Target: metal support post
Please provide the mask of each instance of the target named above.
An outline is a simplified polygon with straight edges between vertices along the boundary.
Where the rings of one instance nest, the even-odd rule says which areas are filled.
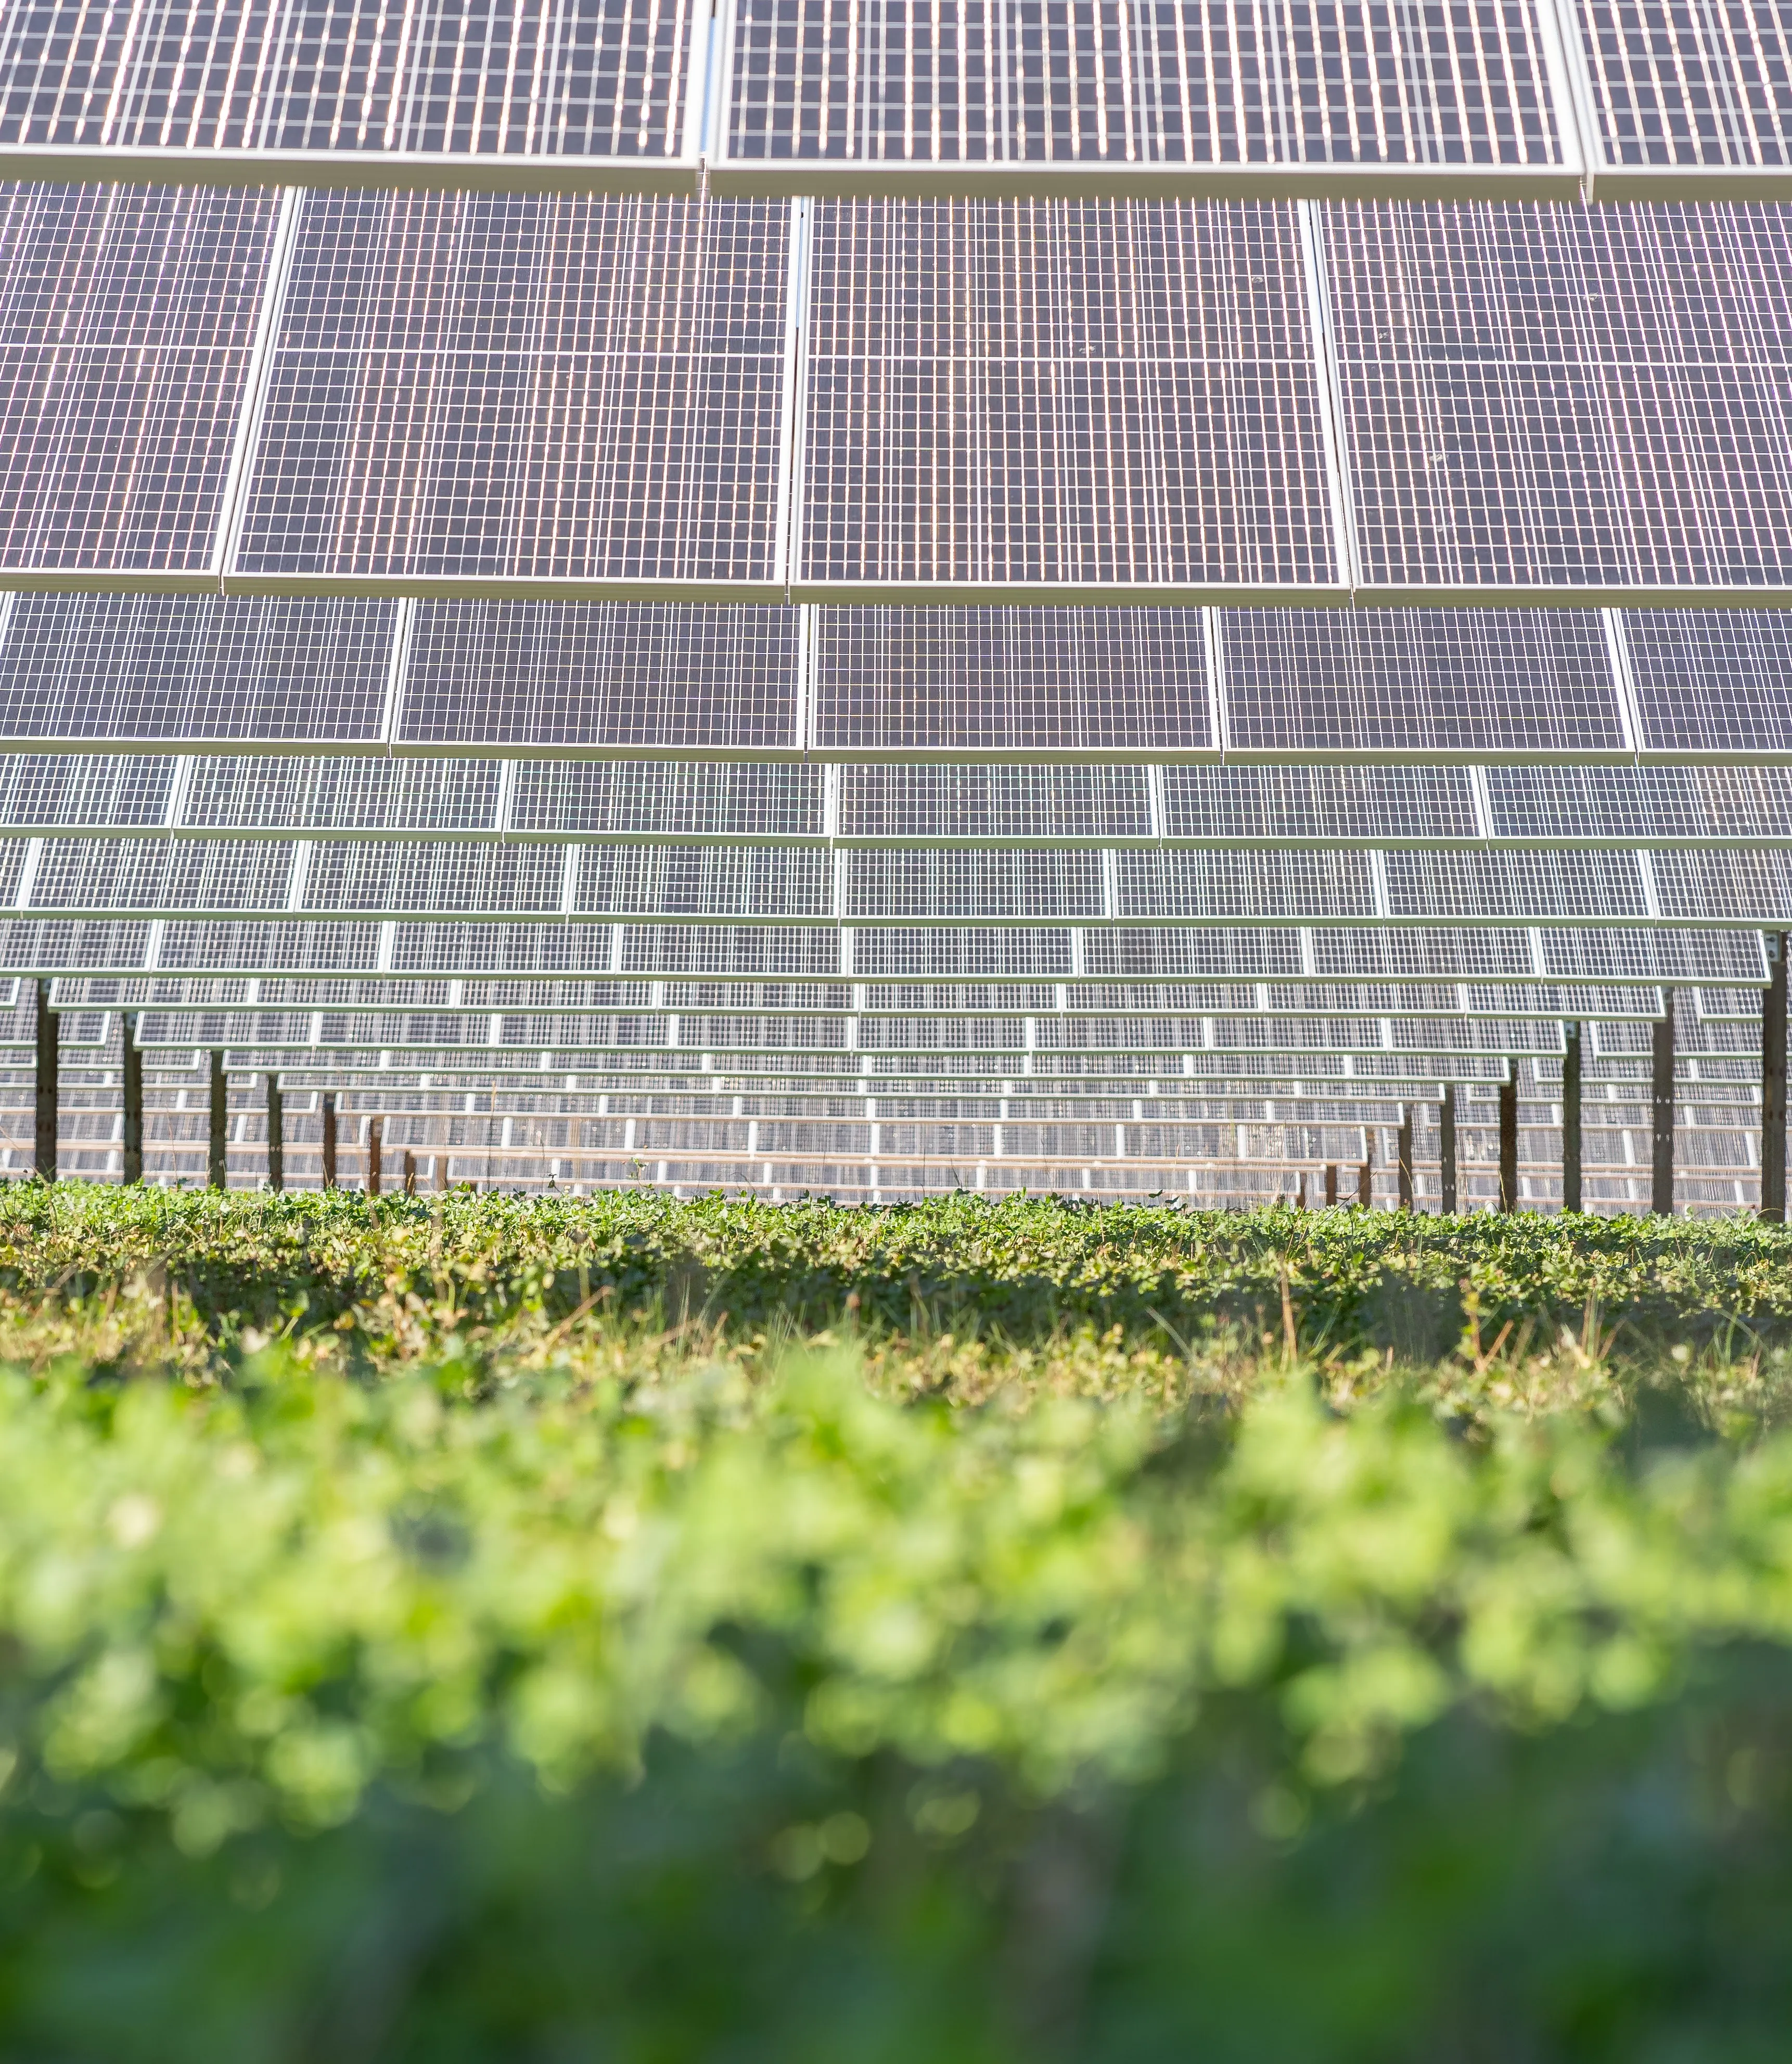
[[[1440,1163],[1440,1211],[1446,1215],[1454,1215],[1458,1209],[1458,1175],[1455,1084],[1443,1085],[1439,1110]]]
[[[227,1152],[227,1088],[223,1050],[212,1050],[210,1061],[208,1186],[221,1191],[228,1187]]]
[[[1674,1076],[1675,1057],[1674,995],[1673,990],[1663,990],[1665,1007],[1663,1018],[1654,1023],[1653,1044],[1652,1211],[1671,1215],[1674,1207]]]
[[[1398,1134],[1397,1167],[1398,1209],[1410,1213],[1414,1208],[1413,1141],[1414,1135],[1413,1112],[1411,1105],[1403,1105]]]
[[[284,1190],[284,1142],[283,1101],[277,1074],[270,1071],[266,1076],[268,1182],[270,1191],[278,1193]]]
[[[417,1165],[414,1152],[408,1147],[405,1151],[403,1159],[403,1190],[406,1195],[415,1195],[417,1187]]]
[[[1338,1199],[1338,1169],[1335,1164],[1327,1164],[1325,1171],[1325,1203],[1327,1207],[1335,1207]]]
[[[1583,1208],[1582,1178],[1582,1028],[1577,1022],[1564,1025],[1565,1047],[1563,1070],[1562,1124],[1563,1158],[1562,1162],[1563,1211],[1579,1213]]]
[[[39,980],[37,994],[35,1126],[34,1166],[38,1177],[47,1183],[57,1179],[59,1092],[59,1019],[50,1006],[50,985],[47,981]]]
[[[143,1177],[143,1117],[142,1052],[137,1042],[138,1017],[135,1012],[123,1015],[122,1064],[123,1119],[122,1175],[124,1183],[141,1183]]]
[[[1782,1225],[1786,1221],[1787,1015],[1787,933],[1779,932],[1766,934],[1770,979],[1762,1002],[1762,1085],[1760,1215],[1762,1221]]]
[[[1366,1155],[1358,1171],[1357,1203],[1359,1208],[1366,1210],[1372,1208],[1373,1195],[1373,1160],[1366,1138]]]
[[[1499,1086],[1498,1093],[1499,1208],[1503,1212],[1513,1213],[1519,1208],[1517,1099],[1516,1062],[1508,1061],[1509,1079]]]
[[[337,1143],[336,1100],[333,1094],[325,1093],[321,1099],[321,1135],[322,1187],[328,1191],[337,1187]]]
[[[367,1153],[366,1195],[377,1197],[381,1193],[381,1153],[383,1120],[379,1115],[369,1119]]]

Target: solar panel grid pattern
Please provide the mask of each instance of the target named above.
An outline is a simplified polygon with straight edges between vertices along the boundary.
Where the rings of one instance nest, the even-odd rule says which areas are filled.
[[[1214,750],[1203,631],[1199,615],[1183,609],[967,607],[963,609],[823,608],[817,617],[815,743],[819,749],[843,753],[1038,753],[1209,752]]]
[[[1144,770],[1130,767],[1055,768],[846,767],[840,771],[839,832],[842,839],[1043,841],[1143,837],[1152,835],[1148,785]]]
[[[235,566],[244,574],[725,584],[769,581],[773,573],[788,211],[767,204],[564,196],[313,192],[305,204]]]
[[[0,736],[87,745],[249,744],[370,745],[378,740],[393,634],[394,604],[382,601],[23,594],[17,597],[0,659]]]
[[[820,769],[805,765],[681,764],[644,761],[616,764],[524,762],[516,770],[511,825],[519,834],[662,837],[820,837],[825,820]]]
[[[1653,866],[1663,916],[1685,922],[1733,923],[1753,920],[1774,927],[1792,925],[1792,857],[1778,851],[1711,852],[1669,852],[1653,856]]]
[[[832,885],[825,854],[817,850],[745,847],[599,847],[587,852],[579,878],[575,909],[582,915],[754,921],[776,924],[801,917],[826,917],[830,912]],[[536,848],[551,859],[557,869],[559,857],[552,848]]]
[[[1394,6],[1375,0],[1277,0],[1256,6],[1223,0],[1191,9],[1172,0],[950,0],[925,6],[913,0],[741,0],[736,12],[725,148],[733,159],[894,165],[1558,164],[1561,162],[1535,17],[1516,0]]]
[[[1131,849],[1115,855],[1118,917],[1124,921],[1241,922],[1303,918],[1334,921],[1374,917],[1377,905],[1367,855],[1353,852],[1184,850],[1166,852]]]
[[[387,758],[196,758],[180,819],[180,828],[265,836],[275,828],[311,833],[390,836],[495,832],[500,770],[490,762],[450,760],[425,763]]]
[[[1220,619],[1230,744],[1239,752],[1454,756],[1464,753],[1616,753],[1627,744],[1611,663],[1597,613],[1580,611],[1413,609],[1343,611],[1226,611]]]
[[[1163,772],[1164,833],[1168,837],[1223,842],[1336,840],[1362,843],[1414,837],[1476,837],[1479,821],[1467,772],[1458,768],[1228,765],[1222,768],[1172,767]]]
[[[848,856],[845,913],[857,920],[935,923],[956,919],[1033,921],[1102,917],[1104,905],[1100,855],[1077,850],[952,851],[873,849],[857,850]]]
[[[54,839],[46,841],[36,875],[30,907],[50,913],[63,910],[98,915],[140,913],[180,917],[189,912],[211,910],[276,911],[285,907],[293,859],[292,845],[279,841]]]
[[[420,603],[415,615],[398,742],[406,750],[660,750],[682,752],[795,749],[797,627],[793,611],[749,606],[725,611],[676,604],[446,600]]]
[[[1624,852],[1525,850],[1487,852],[1390,852],[1386,857],[1390,913],[1395,919],[1423,922],[1467,918],[1533,923],[1556,919],[1644,920],[1650,914],[1635,857]]]
[[[553,847],[531,843],[499,845],[462,841],[381,843],[345,841],[318,844],[313,849],[304,887],[296,891],[301,908],[333,913],[550,914],[560,908],[563,871],[561,853]]]
[[[101,825],[115,828],[156,827],[166,816],[174,772],[171,760],[160,756],[0,754],[0,827],[46,832]]]
[[[276,224],[276,194],[131,187],[0,186],[0,571],[69,574],[101,568],[149,574],[204,572],[212,556]]]
[[[1746,755],[1792,753],[1792,629],[1776,611],[1628,611],[1624,623],[1645,751]]]
[[[1782,0],[1577,0],[1575,9],[1603,154],[1612,165],[1639,167],[1784,167],[1792,162],[1792,13]]]
[[[684,0],[152,0],[127,8],[95,0],[20,0],[0,30],[0,143],[284,151],[452,152],[478,155],[676,155],[680,147],[689,10]]]
[[[1326,586],[1337,579],[1323,437],[1296,215],[1289,205],[884,202],[818,205],[815,211],[801,577],[807,582],[926,588],[948,584],[1043,588]]]
[[[1591,588],[1770,590],[1792,578],[1792,320],[1788,313],[1792,218],[1774,207],[1542,208],[1463,204],[1340,206],[1327,210],[1330,262],[1348,453],[1364,582],[1370,589],[1544,589],[1568,595]]]

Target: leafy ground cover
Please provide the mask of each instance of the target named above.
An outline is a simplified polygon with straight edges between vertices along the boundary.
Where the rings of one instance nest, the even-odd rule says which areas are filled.
[[[1783,2055],[1792,1902],[1792,1244],[1755,1225],[1100,1208],[967,1199],[878,1212],[621,1195],[585,1203],[241,1197],[30,1185],[0,1201],[0,2049],[42,2060],[414,2058],[1744,2058]]]

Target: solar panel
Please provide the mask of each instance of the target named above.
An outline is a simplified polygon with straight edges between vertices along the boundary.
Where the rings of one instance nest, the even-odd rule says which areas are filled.
[[[494,762],[253,756],[238,758],[196,758],[189,763],[176,829],[252,836],[305,835],[373,837],[496,835],[503,776]]]
[[[783,587],[777,536],[789,210],[765,204],[402,192],[311,194],[301,214],[231,573],[263,588],[285,582],[329,587],[769,598]]]
[[[1287,205],[818,203],[813,215],[801,526],[795,576],[813,599],[1151,599],[1335,590],[1344,580],[1334,533],[1325,418],[1298,215]]]
[[[1328,212],[1326,245],[1363,600],[1595,600],[1601,591],[1629,591],[1630,600],[1760,599],[1792,594],[1792,390],[1786,381],[1792,221],[1767,207],[1549,208],[1516,205],[1338,207]]]
[[[1532,924],[1552,921],[1639,922],[1659,914],[1653,911],[1636,854],[1592,851],[1503,850],[1495,852],[1391,852],[1384,856],[1390,915],[1405,922],[1450,922],[1463,919]]]
[[[1792,925],[1792,856],[1780,851],[1719,852],[1669,852],[1652,855],[1653,869],[1662,916],[1680,922],[1726,924],[1753,921],[1772,929]]]
[[[704,840],[818,839],[825,835],[824,782],[820,768],[810,765],[687,764],[640,762],[607,764],[527,761],[516,765],[510,828],[517,836],[587,836],[607,839]]]
[[[0,187],[0,574],[69,581],[132,575],[151,583],[201,583],[211,570],[280,208],[277,194],[99,187]]]
[[[1272,758],[1359,756],[1378,760],[1626,757],[1632,752],[1603,627],[1596,613],[1576,611],[1408,610],[1221,611],[1218,625],[1229,755]]]
[[[1231,846],[1245,843],[1372,845],[1386,841],[1475,840],[1481,835],[1473,787],[1466,769],[1227,765],[1222,768],[1171,768],[1162,775],[1163,835],[1168,839]]]
[[[838,776],[839,838],[844,842],[1039,845],[1152,837],[1154,832],[1151,783],[1145,769],[1128,766],[984,768],[918,766],[848,767]]]
[[[1120,851],[1112,859],[1115,884],[1112,915],[1122,922],[1250,923],[1336,921],[1374,917],[1378,908],[1370,856],[1351,852],[1218,850]]]
[[[1705,844],[1738,846],[1754,842],[1792,843],[1792,771],[1782,768],[1635,766],[1595,769],[1548,768],[1489,769],[1486,780],[1491,832],[1495,838],[1565,844],[1637,843],[1656,847]]]
[[[83,0],[20,0],[0,26],[0,175],[63,179],[390,179],[396,156],[409,175],[507,183],[610,175],[633,184],[692,173],[684,139],[695,8],[680,0],[642,8],[620,0],[410,0],[399,7],[377,0],[143,0],[126,9]]]
[[[1532,934],[1543,969],[1550,978],[1568,982],[1643,982],[1681,986],[1701,983],[1738,984],[1764,988],[1769,978],[1760,933],[1756,930],[1703,931],[1685,929],[1590,928],[1572,930],[1542,930]]]
[[[1326,188],[1321,174],[1349,175],[1350,187],[1451,191],[1500,178],[1524,178],[1526,191],[1572,191],[1577,154],[1562,134],[1548,25],[1516,0],[1402,6],[1368,0],[1322,6],[1310,0],[1219,0],[1197,10],[1157,0],[1131,10],[1113,0],[947,1],[927,10],[907,1],[738,0],[729,18],[719,151],[710,176],[721,191],[988,191],[1007,182],[1030,193],[1151,191],[1170,182],[1209,191]]]
[[[1217,753],[1204,626],[1198,613],[1171,609],[967,607],[962,609],[823,608],[816,611],[813,744],[817,752],[837,758],[1031,758],[1207,757]]]
[[[1644,752],[1689,759],[1774,760],[1792,757],[1792,644],[1786,624],[1775,612],[1631,611],[1623,619]]]
[[[1572,54],[1582,70],[1589,150],[1599,191],[1609,197],[1671,189],[1694,193],[1783,191],[1792,166],[1792,20],[1778,0],[1705,0],[1691,6],[1673,0],[1578,0],[1564,18],[1578,35]]]
[[[176,769],[170,758],[108,755],[0,755],[0,835],[94,830],[155,829],[166,823]]]
[[[1105,906],[1102,855],[1076,851],[921,851],[867,849],[847,855],[844,916],[872,922],[937,924],[957,919],[997,923],[1101,919]]]
[[[75,750],[192,749],[246,745],[350,750],[377,748],[393,655],[396,606],[389,602],[24,594],[16,597],[0,652],[0,737],[15,745]]]

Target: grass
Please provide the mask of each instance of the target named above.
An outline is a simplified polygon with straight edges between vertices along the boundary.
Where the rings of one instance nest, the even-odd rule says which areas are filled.
[[[621,1195],[583,1203],[242,1197],[29,1185],[0,1199],[0,2009],[8,2054],[33,2057],[904,2057],[1773,2055],[1790,1999],[1769,1922],[1792,1914],[1790,1246],[1754,1224],[1188,1211],[966,1199],[877,1211]]]

